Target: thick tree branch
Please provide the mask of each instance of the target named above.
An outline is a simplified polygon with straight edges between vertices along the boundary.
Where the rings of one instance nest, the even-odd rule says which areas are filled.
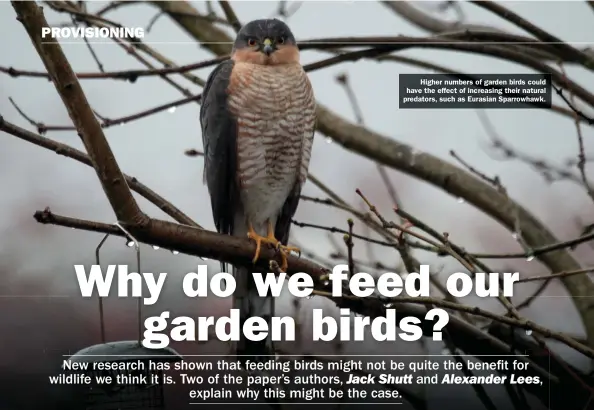
[[[219,3],[224,12],[228,22],[232,26],[235,31],[235,32],[239,32],[239,30],[243,27],[229,2],[221,0]]]
[[[19,20],[28,32],[30,38],[46,68],[84,144],[104,190],[117,217],[123,223],[140,226],[148,222],[148,218],[140,209],[134,198],[116,161],[112,151],[77,79],[57,40],[50,38],[41,38],[41,28],[49,26],[40,7],[35,2],[11,1]]]

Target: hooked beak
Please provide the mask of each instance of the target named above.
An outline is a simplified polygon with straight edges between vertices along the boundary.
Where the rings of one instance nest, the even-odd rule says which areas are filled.
[[[274,52],[274,48],[271,39],[267,38],[263,41],[263,43],[262,52],[268,56],[269,56]]]

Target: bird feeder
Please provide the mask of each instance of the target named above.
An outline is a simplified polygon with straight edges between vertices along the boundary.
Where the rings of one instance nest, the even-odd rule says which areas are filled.
[[[73,385],[71,398],[76,404],[76,410],[144,410],[165,409],[163,363],[181,361],[182,357],[173,348],[152,349],[146,348],[141,344],[142,328],[142,303],[139,297],[137,306],[138,340],[106,342],[104,314],[102,297],[98,297],[101,343],[82,349],[69,358],[71,364],[68,370],[64,369],[64,373],[71,372],[86,378],[85,382]],[[141,272],[140,267],[140,248],[138,242],[120,223],[113,224],[122,231],[136,250],[137,272]],[[96,248],[96,264],[100,265],[100,249],[111,234],[106,234]]]
[[[84,406],[80,410],[142,410],[165,409],[163,373],[158,363],[174,362],[181,360],[181,356],[173,349],[169,348],[157,349],[147,349],[135,341],[118,341],[107,343],[99,344],[84,348],[69,358],[70,362],[80,364],[82,368],[86,364],[83,374],[90,377],[91,383],[77,385],[75,394],[79,403]],[[106,370],[98,369],[98,364],[112,364],[112,370]],[[104,377],[111,377],[111,383],[99,383],[98,380],[105,380]],[[76,370],[79,374],[82,370]]]

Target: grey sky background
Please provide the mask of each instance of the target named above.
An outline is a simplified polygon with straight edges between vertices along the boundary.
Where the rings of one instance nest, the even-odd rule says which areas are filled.
[[[48,327],[39,323],[36,314],[49,316],[56,303],[68,305],[86,340],[97,342],[95,301],[80,301],[72,264],[94,262],[94,249],[101,235],[36,224],[31,215],[49,205],[55,213],[113,223],[114,216],[92,169],[0,132],[0,277],[0,295],[53,295],[67,298],[0,298],[0,302],[22,310],[24,316],[0,319],[12,331],[39,333]],[[487,175],[498,175],[511,196],[549,226],[560,240],[579,236],[579,221],[592,223],[592,206],[584,192],[569,181],[547,185],[541,176],[522,163],[497,159],[475,110],[398,110],[398,74],[424,72],[420,69],[391,62],[358,61],[314,72],[310,75],[318,100],[345,118],[356,120],[344,91],[335,81],[335,75],[348,72],[369,128],[449,161],[451,149]],[[122,170],[157,191],[205,227],[213,229],[208,193],[202,182],[202,159],[184,157],[184,149],[201,147],[197,104],[188,105],[128,124],[107,129],[106,134]],[[505,252],[521,250],[511,234],[474,208],[421,181],[390,170],[392,180],[405,208],[471,251]],[[386,35],[427,35],[376,2],[305,2],[288,22],[298,39],[345,36]],[[501,137],[516,149],[559,165],[578,156],[575,124],[570,119],[542,110],[491,110],[486,113]],[[373,163],[317,135],[310,171],[350,202],[359,203],[355,190],[359,186],[388,217],[392,206]],[[150,77],[131,83],[108,80],[85,80],[81,83],[93,108],[104,117],[115,118],[175,100],[182,95],[161,80]],[[6,120],[35,131],[8,102],[10,96],[28,116],[50,125],[70,125],[69,118],[53,85],[46,80],[0,75],[0,113]],[[591,47],[594,36],[594,11],[583,2],[531,2],[505,2],[506,6],[568,42]],[[200,261],[196,258],[157,251],[142,247],[142,269],[169,272],[167,293],[157,305],[144,308],[146,315],[176,308],[193,316],[225,313],[229,301],[188,301],[180,290],[180,278]],[[43,65],[8,1],[0,4],[0,65],[26,70],[43,70]],[[530,319],[560,331],[582,336],[583,330],[571,301],[562,287],[555,282],[524,314]],[[212,58],[210,54],[193,43],[186,34],[166,17],[160,17],[144,41],[180,65]],[[422,49],[400,52],[468,73],[530,73],[526,68],[491,58],[468,54]],[[110,338],[133,338],[134,300],[112,301],[108,306]],[[346,228],[346,214],[302,201],[296,220]],[[113,42],[94,46],[106,71],[144,68]],[[157,10],[149,5],[133,5],[107,15],[126,26],[146,26]],[[294,237],[305,247],[325,256],[334,250],[325,232],[294,227]],[[231,2],[242,22],[275,15],[277,2]],[[87,48],[82,43],[62,45],[73,67],[77,72],[94,72],[98,70]],[[462,3],[467,22],[492,25],[523,35],[518,29],[474,5]],[[133,263],[134,256],[121,239],[110,239],[102,255],[104,263]],[[388,345],[371,342],[346,348],[352,352],[418,352],[416,343],[399,342]],[[516,269],[524,275],[542,275],[548,271],[538,262],[516,261],[490,262],[493,269]],[[418,253],[421,260],[446,275],[461,269],[456,263]],[[572,79],[591,91],[594,87],[592,74],[566,65],[565,70]],[[75,132],[53,132],[47,136],[84,150]],[[436,12],[436,3],[422,2],[416,6],[446,20],[456,19],[455,12]],[[377,248],[380,260],[396,269],[398,258],[394,251]],[[323,306],[332,312],[331,302],[317,298],[302,301],[304,316],[312,306]],[[582,245],[575,253],[584,266],[593,261],[590,247]],[[538,284],[517,286],[516,302],[530,294]],[[307,50],[301,54],[304,64],[324,58],[324,54]],[[67,18],[45,8],[49,23],[67,22]],[[289,297],[279,300],[278,313],[292,314]],[[466,302],[501,309],[496,302],[467,298]],[[161,212],[141,199],[142,209],[154,216],[163,217]],[[587,154],[594,131],[584,125],[583,131]],[[580,357],[561,348],[563,355],[583,367]],[[356,243],[355,254],[365,259],[364,244]],[[304,194],[322,196],[309,182]],[[54,336],[44,332],[40,340],[51,344]],[[89,2],[90,9],[100,9],[106,2]],[[205,80],[210,68],[193,72]],[[206,10],[204,2],[192,2],[201,11]],[[194,348],[183,344],[176,346],[180,352]],[[181,79],[193,93],[201,90]],[[18,346],[17,340],[0,340]],[[212,271],[218,271],[218,263],[212,263]]]

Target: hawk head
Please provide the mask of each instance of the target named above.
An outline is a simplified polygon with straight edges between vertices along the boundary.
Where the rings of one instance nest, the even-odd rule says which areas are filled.
[[[299,63],[299,52],[294,35],[288,26],[283,22],[277,19],[258,19],[250,22],[243,26],[239,32],[233,46],[232,59],[238,62],[247,62],[262,65],[273,65],[292,64]]]

